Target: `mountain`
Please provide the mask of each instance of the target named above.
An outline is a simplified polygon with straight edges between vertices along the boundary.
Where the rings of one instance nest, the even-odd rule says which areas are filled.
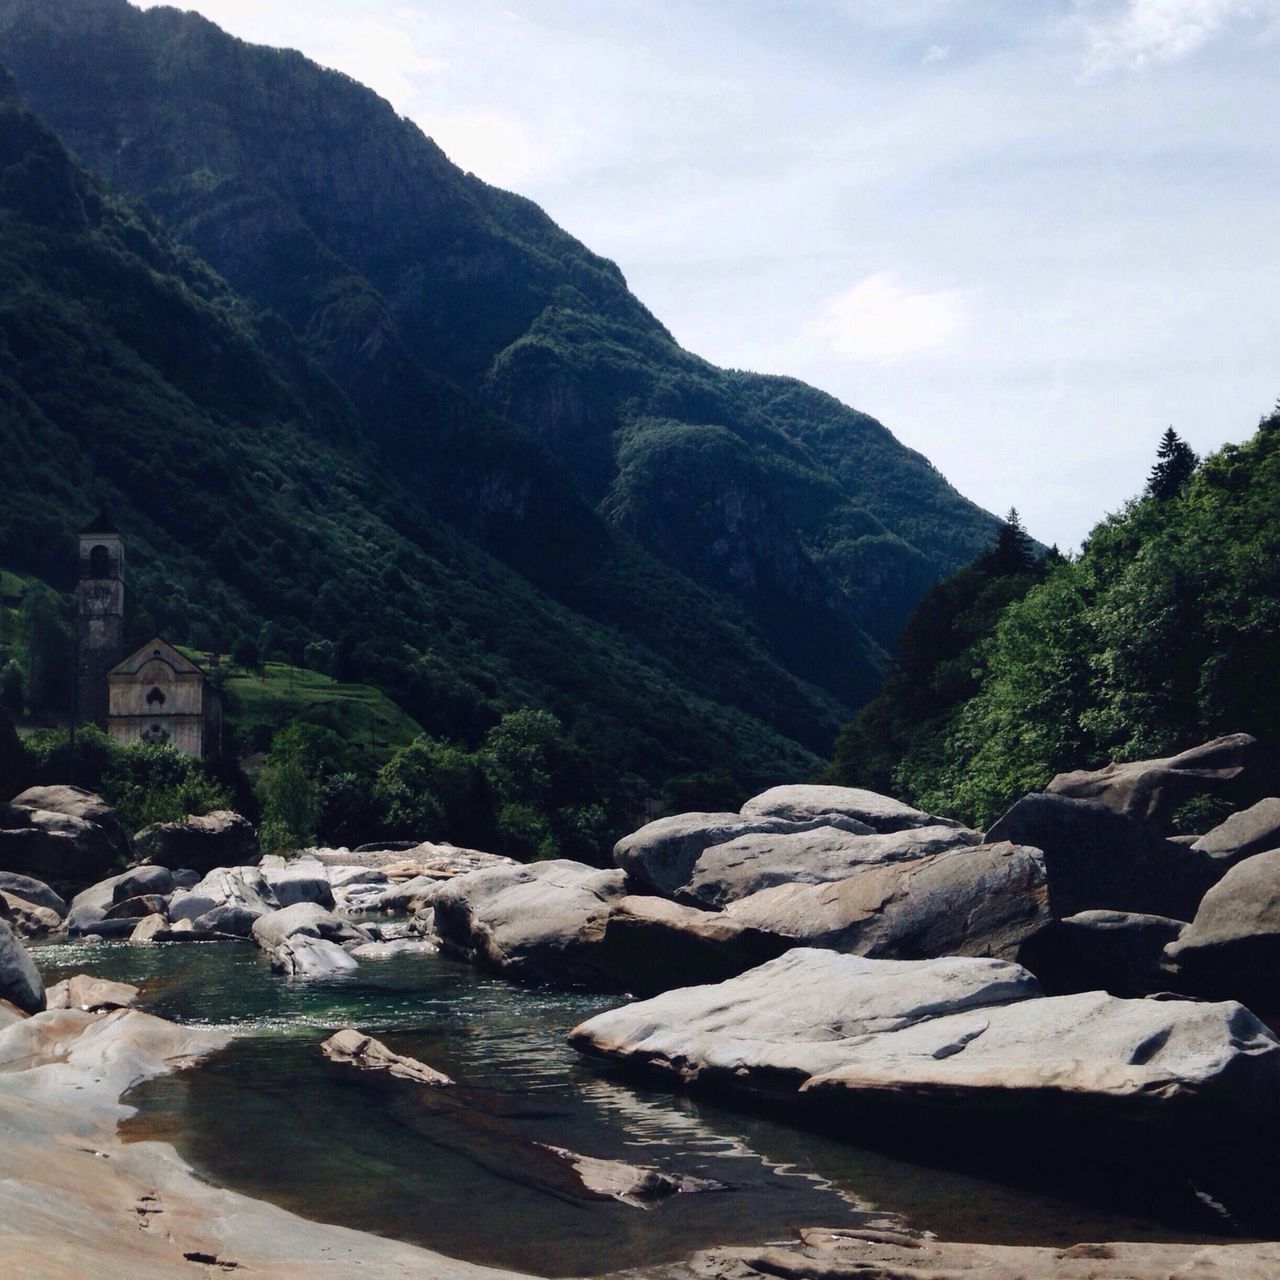
[[[347,668],[385,688],[430,732],[474,745],[507,709],[531,705],[555,711],[597,770],[600,791],[624,810],[672,778],[716,768],[744,787],[810,771],[816,761],[799,739],[834,723],[838,704],[777,666],[750,627],[721,601],[609,531],[581,504],[565,514],[590,532],[597,545],[580,571],[601,577],[604,592],[636,591],[636,628],[609,627],[566,607],[430,513],[411,480],[384,465],[367,441],[367,421],[277,316],[243,300],[192,251],[169,238],[146,207],[117,195],[73,160],[55,134],[21,104],[11,81],[0,83],[0,518],[0,562],[67,587],[75,563],[74,530],[102,504],[128,534],[128,590],[135,636],[161,630],[204,648],[246,634],[292,656],[327,641]],[[661,650],[638,637],[647,630],[663,638]],[[548,460],[548,483],[567,485]]]
[[[135,10],[122,0],[0,0],[0,59],[13,69],[25,98],[84,162],[145,204],[248,299],[278,315],[356,407],[368,442],[433,512],[562,602],[609,625],[635,627],[636,591],[611,592],[574,564],[611,530],[730,602],[759,631],[776,662],[846,707],[862,701],[878,684],[887,647],[927,585],[973,558],[993,537],[997,522],[956,493],[922,456],[905,448],[879,423],[792,379],[721,370],[685,351],[629,291],[620,271],[561,230],[535,205],[458,170],[432,141],[369,90],[294,53],[245,45],[198,16],[169,9]]]

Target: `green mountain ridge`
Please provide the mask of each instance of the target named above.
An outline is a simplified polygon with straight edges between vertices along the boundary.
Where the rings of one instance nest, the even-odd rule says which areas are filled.
[[[783,666],[846,705],[862,701],[878,682],[886,647],[929,582],[972,558],[994,534],[995,521],[954,492],[923,457],[901,446],[881,424],[794,380],[720,370],[684,350],[628,290],[621,272],[560,229],[537,206],[456,169],[434,143],[369,90],[294,53],[245,45],[194,14],[159,8],[140,12],[120,0],[1,0],[0,58],[11,66],[27,99],[84,161],[145,203],[247,298],[278,313],[358,408],[372,445],[457,529],[573,607],[614,625],[629,622],[634,600],[581,589],[558,565],[566,539],[582,547],[611,525],[689,577],[738,603]]]
[[[240,634],[271,633],[275,647],[291,653],[322,639],[349,650],[346,661],[387,691],[430,732],[474,743],[506,709],[528,704],[554,710],[596,765],[602,789],[624,806],[675,776],[716,766],[745,784],[806,773],[815,759],[797,740],[741,709],[752,702],[809,734],[833,724],[838,706],[775,666],[752,631],[712,596],[603,531],[614,552],[581,572],[615,575],[605,589],[621,595],[623,582],[642,593],[633,629],[609,627],[574,613],[427,512],[401,479],[368,454],[364,420],[278,318],[247,305],[190,250],[169,240],[144,208],[121,199],[74,162],[53,133],[18,103],[11,87],[0,99],[0,442],[6,462],[0,494],[0,561],[67,587],[74,559],[73,529],[104,502],[129,536],[129,585],[135,638],[155,628],[205,649]],[[647,628],[667,642],[660,652],[636,637]]]

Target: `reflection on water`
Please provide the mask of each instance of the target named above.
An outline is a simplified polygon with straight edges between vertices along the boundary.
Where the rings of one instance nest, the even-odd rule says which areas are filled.
[[[315,1218],[418,1243],[452,1256],[554,1276],[595,1274],[681,1257],[700,1247],[788,1238],[796,1226],[898,1222],[952,1239],[1069,1244],[1088,1239],[1189,1239],[1207,1223],[1107,1211],[1061,1195],[1020,1190],[990,1179],[907,1162],[768,1117],[632,1085],[590,1072],[565,1045],[566,1030],[617,999],[516,987],[433,956],[397,956],[327,982],[294,982],[272,975],[264,957],[249,944],[173,944],[146,948],[109,944],[37,947],[35,954],[47,982],[80,970],[145,986],[144,1008],[180,1021],[233,1028],[239,1038],[196,1069],[145,1083],[128,1096],[139,1112],[125,1124],[126,1137],[167,1139],[209,1179]],[[521,1183],[519,1147],[479,1150],[448,1114],[407,1127],[384,1097],[325,1063],[316,1046],[331,1030],[352,1025],[472,1086],[516,1137],[727,1183],[730,1191],[675,1196],[646,1211],[611,1202],[571,1203]]]

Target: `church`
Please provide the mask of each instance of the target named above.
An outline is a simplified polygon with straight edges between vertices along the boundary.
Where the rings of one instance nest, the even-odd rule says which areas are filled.
[[[79,582],[77,596],[77,668],[78,718],[102,726],[114,740],[123,743],[138,741],[166,743],[191,756],[204,758],[220,750],[221,698],[204,669],[159,635],[130,653],[124,653],[124,586],[125,552],[123,535],[101,514],[79,531]]]

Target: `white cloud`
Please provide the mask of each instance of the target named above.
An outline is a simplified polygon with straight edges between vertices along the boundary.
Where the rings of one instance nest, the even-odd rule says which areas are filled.
[[[937,64],[948,60],[952,53],[950,46],[936,43],[929,45],[921,60],[921,65],[926,66]]]
[[[852,288],[829,301],[813,328],[813,333],[836,356],[855,361],[886,363],[947,347],[959,337],[965,326],[964,294],[956,289],[912,294],[901,286],[892,272],[879,272],[867,277]]]
[[[1091,75],[1122,68],[1140,69],[1154,63],[1172,62],[1196,52],[1229,24],[1276,12],[1276,0],[1128,0],[1124,12],[1109,23],[1088,26],[1089,47],[1086,55],[1085,72]]]

